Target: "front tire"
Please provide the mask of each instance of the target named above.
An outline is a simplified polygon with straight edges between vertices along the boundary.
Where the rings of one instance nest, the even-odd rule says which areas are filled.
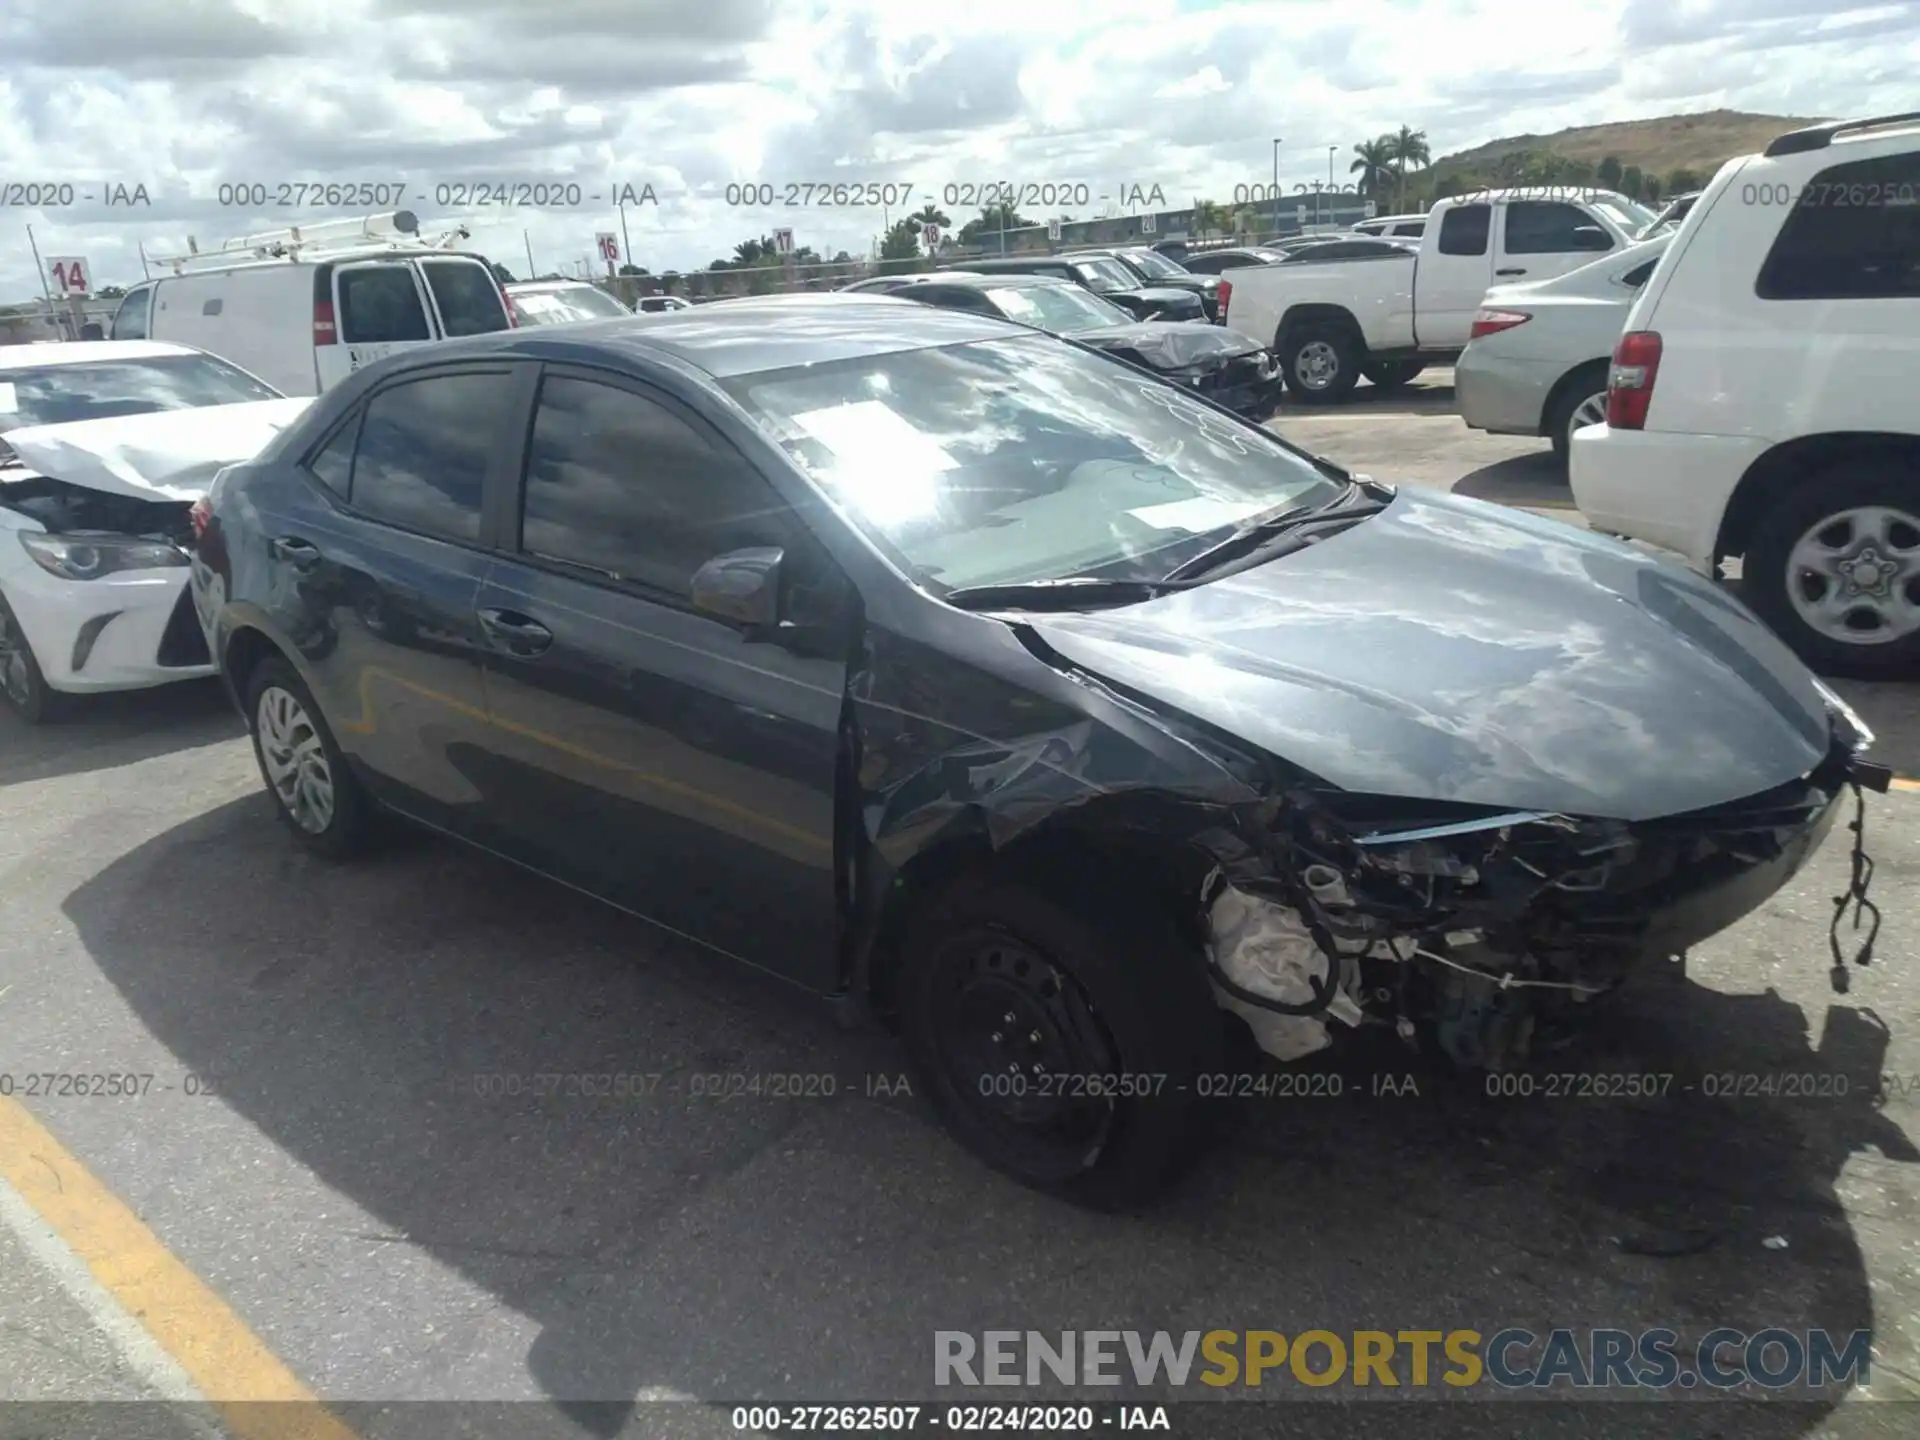
[[[306,848],[329,859],[345,859],[366,847],[374,807],[348,765],[308,688],[286,660],[275,657],[261,661],[247,678],[247,711],[256,757],[264,781],[283,823]]]
[[[1312,324],[1297,328],[1277,350],[1288,389],[1301,401],[1312,404],[1334,403],[1352,392],[1360,377],[1364,346],[1348,327],[1330,324]]]
[[[58,718],[63,713],[65,697],[48,685],[33,653],[31,645],[4,598],[0,596],[0,702],[28,725],[40,725]]]
[[[1098,1210],[1141,1204],[1173,1181],[1195,1154],[1205,1134],[1197,1077],[1222,1065],[1223,1027],[1200,964],[1169,919],[1154,907],[1088,881],[1041,890],[1009,878],[965,879],[929,907],[909,934],[897,991],[902,1031],[910,1061],[948,1128],[989,1164],[1024,1183]]]
[[[1742,588],[1750,605],[1810,666],[1824,674],[1870,678],[1902,678],[1920,674],[1920,475],[1896,461],[1852,461],[1820,473],[1789,493],[1759,524],[1743,565]]]

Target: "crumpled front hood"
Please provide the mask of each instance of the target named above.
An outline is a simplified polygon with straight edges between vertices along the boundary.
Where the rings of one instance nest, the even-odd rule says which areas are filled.
[[[1133,607],[1082,614],[1036,614],[1025,622],[1055,651],[1091,672],[1203,720],[1347,790],[1633,821],[1693,810],[1750,796],[1808,773],[1828,754],[1831,723],[1812,674],[1751,614],[1709,582],[1616,542],[1491,504],[1430,492],[1402,492],[1385,511],[1306,549],[1232,576]]]
[[[250,459],[312,403],[312,397],[295,397],[22,428],[6,432],[5,439],[28,471],[87,488],[147,500],[194,500],[205,494],[217,470]]]
[[[1146,322],[1101,327],[1073,333],[1072,338],[1103,349],[1129,351],[1157,370],[1173,371],[1211,360],[1222,361],[1260,352],[1262,346],[1231,329],[1198,321]]]

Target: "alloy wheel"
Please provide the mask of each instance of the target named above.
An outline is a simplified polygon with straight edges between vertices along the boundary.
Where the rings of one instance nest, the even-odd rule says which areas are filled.
[[[1789,550],[1786,579],[1787,596],[1799,618],[1822,637],[1850,645],[1876,645],[1900,641],[1920,631],[1920,516],[1892,506],[1870,505],[1845,509],[1822,518],[1809,527]]]
[[[279,686],[267,686],[259,696],[256,715],[256,731],[264,769],[273,792],[299,829],[318,835],[331,824],[335,811],[334,781],[324,742],[299,698]]]
[[[1606,420],[1608,392],[1603,389],[1587,397],[1573,409],[1568,419],[1566,437],[1569,442],[1577,431],[1588,426],[1600,424]]]

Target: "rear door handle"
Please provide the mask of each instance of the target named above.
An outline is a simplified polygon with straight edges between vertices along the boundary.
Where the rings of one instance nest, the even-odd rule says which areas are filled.
[[[479,610],[478,616],[482,629],[491,642],[512,654],[523,657],[537,656],[547,650],[553,642],[553,634],[546,627],[517,611],[490,608]]]
[[[270,542],[270,552],[274,558],[287,562],[300,571],[310,570],[319,563],[322,557],[318,548],[309,542],[295,537],[279,537]]]
[[[1502,276],[1522,275],[1527,273],[1525,267],[1509,267],[1495,270],[1495,275]]]

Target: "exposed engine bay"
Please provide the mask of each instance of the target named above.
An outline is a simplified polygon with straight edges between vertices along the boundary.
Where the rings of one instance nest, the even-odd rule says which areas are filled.
[[[1263,846],[1213,872],[1202,898],[1209,967],[1218,1002],[1245,1020],[1260,1048],[1281,1061],[1296,1060],[1332,1044],[1331,1023],[1389,1025],[1410,1045],[1431,1045],[1457,1066],[1497,1070],[1523,1062],[1543,1030],[1565,1029],[1583,1007],[1616,989],[1641,962],[1679,956],[1749,912],[1795,872],[1828,833],[1849,789],[1885,789],[1885,772],[1854,759],[1850,747],[1839,740],[1825,763],[1803,779],[1730,805],[1636,824],[1528,812],[1407,825],[1393,816],[1408,802],[1296,791],[1271,803]],[[1832,934],[1834,989],[1845,990],[1849,976],[1839,948],[1840,922],[1848,905],[1873,924],[1853,963],[1869,964],[1879,915],[1865,895],[1871,876],[1855,811],[1853,884],[1836,903]]]
[[[106,492],[40,475],[9,483],[0,477],[0,506],[34,519],[50,533],[69,535],[108,534],[164,541],[185,549],[191,544],[190,502],[182,500],[150,500]]]

